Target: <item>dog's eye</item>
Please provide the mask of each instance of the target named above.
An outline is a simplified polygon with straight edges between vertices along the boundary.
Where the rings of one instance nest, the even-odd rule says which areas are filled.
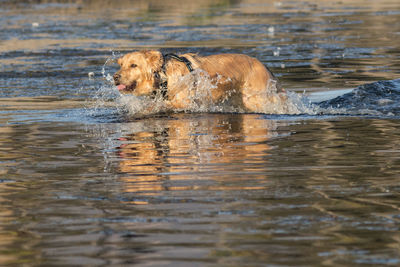
[[[131,64],[131,68],[136,68],[138,66],[135,64]]]

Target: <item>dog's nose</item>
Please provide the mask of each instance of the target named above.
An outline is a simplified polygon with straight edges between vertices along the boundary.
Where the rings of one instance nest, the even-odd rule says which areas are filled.
[[[119,83],[119,79],[121,78],[121,75],[117,73],[113,75],[113,78],[115,83]]]

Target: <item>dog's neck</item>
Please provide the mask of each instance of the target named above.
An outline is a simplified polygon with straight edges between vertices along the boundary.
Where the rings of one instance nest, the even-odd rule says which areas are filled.
[[[153,95],[156,96],[159,94],[163,97],[163,99],[167,98],[168,83],[167,81],[166,66],[169,60],[174,59],[185,64],[189,71],[191,72],[193,71],[193,67],[191,62],[185,57],[176,55],[176,54],[169,53],[164,55],[163,56],[163,63],[160,71],[154,72],[154,88]]]

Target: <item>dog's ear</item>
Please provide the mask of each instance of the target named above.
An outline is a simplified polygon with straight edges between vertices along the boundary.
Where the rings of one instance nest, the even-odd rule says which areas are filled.
[[[147,62],[150,68],[152,73],[155,72],[157,72],[161,70],[163,62],[163,57],[161,52],[154,50],[149,50],[143,52]]]

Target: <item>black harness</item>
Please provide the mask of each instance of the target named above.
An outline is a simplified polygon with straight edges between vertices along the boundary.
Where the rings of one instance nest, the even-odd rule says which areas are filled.
[[[166,65],[169,59],[174,59],[180,62],[184,62],[186,66],[190,72],[193,72],[193,68],[192,64],[186,57],[177,55],[172,53],[168,53],[168,54],[163,55],[163,64],[161,68],[161,70],[165,75],[166,71]],[[162,81],[160,76],[160,72],[155,72],[154,74],[155,78],[155,82],[153,94],[155,97],[157,94],[158,89],[164,99],[166,99],[167,95],[168,85],[167,80],[163,81]]]
[[[163,56],[164,62],[163,67],[163,71],[165,71],[166,62],[168,61],[168,57],[169,58],[175,59],[181,62],[185,63],[186,66],[189,70],[191,73],[193,70],[192,64],[186,57],[182,56],[179,56],[175,54],[171,53],[168,54],[164,55]]]

